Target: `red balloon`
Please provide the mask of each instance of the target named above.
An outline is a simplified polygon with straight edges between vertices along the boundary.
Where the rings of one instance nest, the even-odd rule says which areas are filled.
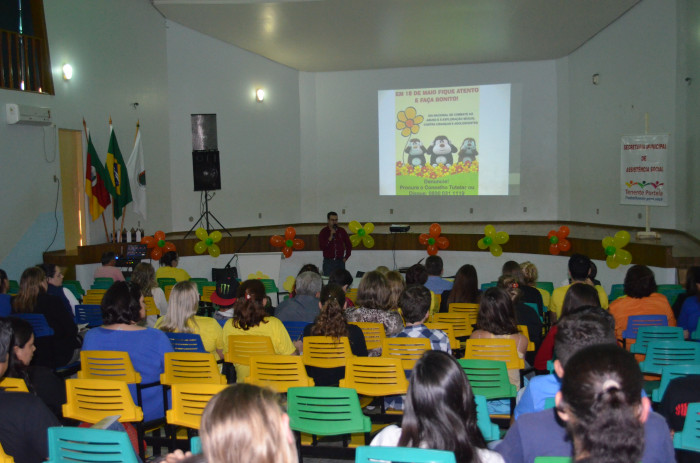
[[[558,255],[560,252],[559,243],[557,244],[551,244],[549,248],[549,250],[550,254],[554,255]]]
[[[428,243],[428,239],[431,237],[429,235],[424,233],[419,236],[419,240],[420,244],[425,245],[429,244]]]
[[[565,238],[569,235],[570,231],[569,227],[565,225],[564,225],[560,227],[559,232],[559,238]]]
[[[175,246],[174,243],[170,242],[166,242],[166,243],[163,247],[163,252],[177,251]]]
[[[288,239],[294,239],[294,238],[296,234],[294,227],[287,227],[285,231],[285,238]]]
[[[554,236],[555,236],[559,235],[554,230],[550,230],[547,236],[548,239],[550,239]]]
[[[286,258],[292,257],[291,256],[293,252],[293,249],[288,247],[284,247],[282,250],[283,253]]]
[[[305,244],[303,240],[299,239],[294,239],[293,242],[293,249],[298,250],[300,250],[304,248]]]
[[[437,237],[436,243],[439,249],[447,249],[449,245],[449,242],[447,238],[442,236],[438,238]]]
[[[428,254],[432,256],[437,254],[438,253],[438,249],[437,245],[429,245],[427,248],[427,250]]]
[[[565,239],[561,239],[558,244],[561,251],[565,252],[570,250],[571,248],[571,242]]]
[[[142,238],[141,243],[142,244],[146,244],[148,249],[155,247],[157,243],[157,240],[152,236],[146,236]]]
[[[283,237],[279,235],[275,235],[270,238],[270,244],[275,247],[279,247],[283,246],[284,242],[285,241]]]
[[[151,258],[154,260],[160,260],[163,254],[163,252],[161,248],[156,246],[156,247],[153,248],[151,252]]]
[[[437,238],[440,236],[441,232],[441,227],[438,223],[434,223],[430,226],[429,231],[430,237]]]
[[[162,231],[157,231],[154,235],[155,240],[157,241],[161,240],[165,240],[165,233]]]

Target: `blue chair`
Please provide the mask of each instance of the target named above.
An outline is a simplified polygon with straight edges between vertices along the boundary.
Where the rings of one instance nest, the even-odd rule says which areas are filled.
[[[181,333],[165,332],[166,336],[168,337],[175,352],[189,352],[208,353],[204,348],[200,335],[191,333]]]
[[[680,327],[658,326],[643,326],[638,329],[636,337],[636,342],[630,347],[630,352],[637,354],[646,354],[649,342],[654,341],[666,341],[675,340],[682,341],[684,340],[683,329]]]
[[[18,313],[16,314],[12,314],[12,316],[23,319],[31,324],[34,334],[36,338],[47,336],[54,336],[54,331],[48,324],[47,320],[43,314],[29,313]]]
[[[373,463],[379,461],[389,461],[395,463],[456,463],[455,454],[449,451],[402,447],[395,447],[361,446],[356,449],[355,463]]]
[[[88,328],[98,327],[103,325],[103,319],[100,305],[82,304],[75,306],[75,320],[76,324],[87,324]]]
[[[652,390],[652,401],[656,403],[661,402],[662,398],[670,382],[674,379],[690,375],[700,375],[700,364],[693,365],[673,365],[665,367],[662,370],[661,379],[659,388]]]
[[[282,322],[288,333],[292,341],[295,341],[301,339],[303,334],[304,328],[311,323],[300,321],[285,321]]]
[[[50,427],[48,431],[49,463],[68,462],[108,462],[139,463],[138,459],[126,432],[100,429],[69,427]]]
[[[636,339],[638,329],[643,326],[668,326],[668,321],[666,315],[633,315],[628,317],[627,326],[622,335],[623,346],[626,346],[626,339]]]
[[[477,412],[477,424],[484,438],[488,442],[500,439],[500,431],[498,425],[492,422],[490,418],[486,398],[481,395],[475,395],[476,408]]]
[[[683,429],[684,430],[675,432],[673,439],[673,444],[675,449],[688,450],[696,452],[700,452],[700,403],[689,403]]]
[[[664,367],[672,365],[679,365],[700,364],[700,343],[684,341],[653,341],[648,344],[645,360],[639,363],[640,368],[643,373],[650,374],[661,375]]]

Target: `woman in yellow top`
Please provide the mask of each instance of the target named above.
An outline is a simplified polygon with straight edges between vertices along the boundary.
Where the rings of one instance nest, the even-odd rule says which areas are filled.
[[[237,292],[237,300],[234,306],[232,319],[227,321],[223,328],[223,332],[225,343],[225,352],[229,351],[228,338],[232,335],[253,335],[270,337],[275,353],[281,355],[290,355],[297,352],[286,329],[280,320],[272,316],[268,316],[265,307],[267,298],[263,284],[258,280],[247,280],[240,285]],[[237,382],[243,382],[250,372],[249,365],[234,364],[237,376]]]
[[[174,278],[178,282],[190,280],[190,275],[184,270],[177,267],[179,260],[178,254],[174,251],[171,251],[164,253],[160,260],[160,266],[156,272],[156,279],[161,278]]]
[[[215,319],[196,315],[199,301],[199,295],[196,283],[189,281],[185,281],[176,284],[170,294],[167,314],[156,322],[156,328],[166,332],[200,334],[204,348],[209,352],[214,353],[223,359],[223,332],[221,327]]]

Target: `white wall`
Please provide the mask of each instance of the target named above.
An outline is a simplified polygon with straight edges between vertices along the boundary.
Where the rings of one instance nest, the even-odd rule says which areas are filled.
[[[686,181],[686,205],[678,209],[679,222],[681,217],[685,219],[687,229],[696,237],[700,236],[700,202],[696,199],[700,197],[700,187],[698,183],[697,174],[700,170],[700,111],[700,2],[693,0],[680,0],[678,14],[681,32],[679,38],[678,81],[680,88],[678,92],[677,101],[685,103],[685,112],[678,117],[686,121],[687,146],[686,163],[687,169],[681,169]]]

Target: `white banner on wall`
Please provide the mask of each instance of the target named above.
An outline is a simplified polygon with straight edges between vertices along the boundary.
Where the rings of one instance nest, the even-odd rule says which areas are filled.
[[[667,178],[666,174],[668,154],[667,149],[669,134],[653,134],[651,135],[635,135],[623,136],[621,140],[621,204],[630,204],[654,206],[667,206],[668,202],[667,193]]]

